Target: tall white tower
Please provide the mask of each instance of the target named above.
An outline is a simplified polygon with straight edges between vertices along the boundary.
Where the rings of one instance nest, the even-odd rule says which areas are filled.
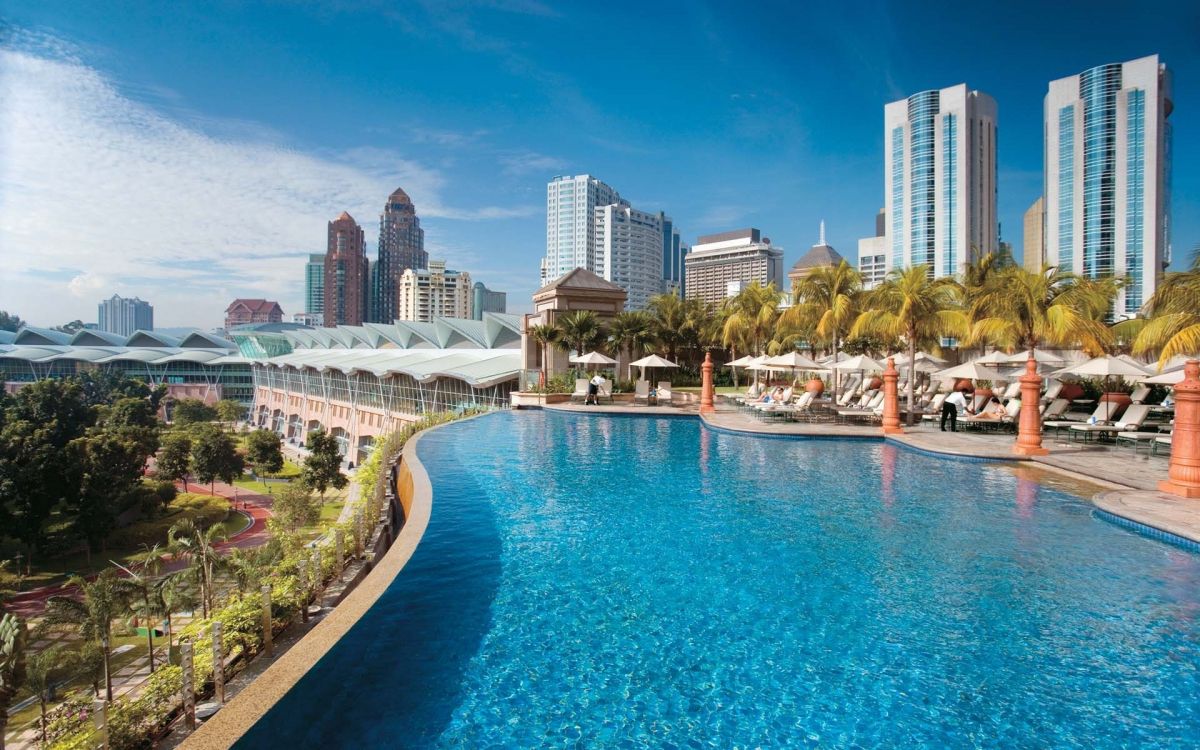
[[[596,178],[587,175],[555,177],[547,183],[547,215],[546,254],[541,263],[539,283],[543,286],[569,271],[581,267],[593,272],[597,272],[597,230],[595,224],[595,208],[609,205],[629,206],[615,189]]]
[[[885,235],[886,267],[891,269],[923,264],[929,266],[932,277],[956,275],[970,260],[997,249],[996,164],[997,105],[990,96],[961,84],[946,89],[925,91],[885,105]]]

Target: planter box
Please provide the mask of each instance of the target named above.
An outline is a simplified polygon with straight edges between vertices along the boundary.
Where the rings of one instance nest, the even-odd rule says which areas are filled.
[[[512,392],[510,395],[510,403],[513,408],[539,408],[547,404],[565,403],[570,401],[570,394],[561,393],[557,394],[545,394],[525,392]]]

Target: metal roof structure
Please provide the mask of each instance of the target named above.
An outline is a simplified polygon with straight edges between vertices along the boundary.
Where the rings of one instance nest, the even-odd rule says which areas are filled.
[[[319,372],[334,370],[347,374],[365,372],[381,378],[391,375],[402,374],[424,383],[445,377],[461,380],[476,388],[485,387],[516,378],[522,367],[521,352],[515,349],[390,349],[298,349],[289,354],[256,361],[254,364],[284,368],[304,369],[309,368]]]

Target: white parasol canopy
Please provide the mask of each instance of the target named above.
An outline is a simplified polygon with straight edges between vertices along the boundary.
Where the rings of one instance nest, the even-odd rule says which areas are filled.
[[[760,361],[766,357],[759,356],[747,355],[724,364],[726,367],[737,368],[745,368]]]
[[[580,364],[587,366],[607,366],[616,364],[616,360],[606,356],[598,352],[594,351],[586,354],[569,358],[571,363]]]
[[[983,365],[995,365],[1007,363],[1009,359],[1009,355],[999,349],[971,360],[975,363]]]
[[[672,368],[679,367],[676,363],[670,361],[657,355],[650,355],[630,363],[630,365],[643,368],[650,367],[668,367]]]
[[[1127,377],[1135,379],[1139,379],[1151,373],[1148,369],[1133,361],[1110,355],[1105,355],[1055,371],[1053,374],[1057,376],[1066,375],[1073,375],[1087,377]]]
[[[882,371],[886,368],[882,363],[864,355],[858,355],[832,365],[833,369],[841,371],[854,371],[867,372]]]
[[[999,379],[999,373],[997,369],[980,364],[976,361],[973,361],[935,372],[933,376],[939,379],[951,379],[992,380]]]
[[[918,365],[918,369],[921,369],[921,363],[930,363],[936,365],[945,365],[947,360],[935,356],[926,352],[918,351],[915,356]],[[899,353],[893,358],[897,367],[908,363],[908,357],[907,353]],[[935,367],[934,370],[939,369]]]
[[[1147,384],[1172,385],[1176,385],[1184,380],[1186,374],[1183,366],[1154,376],[1143,379],[1140,382]]]
[[[1061,366],[1066,362],[1063,358],[1036,348],[1033,352],[1035,361],[1040,364],[1053,365]],[[1023,365],[1029,359],[1030,351],[1021,351],[1006,357],[1003,362],[1009,364],[1016,364]]]
[[[770,366],[788,369],[819,370],[823,370],[827,369],[811,359],[794,351],[786,354],[768,358],[762,363]]]

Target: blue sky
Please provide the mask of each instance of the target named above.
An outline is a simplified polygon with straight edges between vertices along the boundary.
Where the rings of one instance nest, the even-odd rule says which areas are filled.
[[[325,222],[348,208],[373,240],[384,198],[398,184],[414,197],[431,254],[510,294],[510,310],[527,309],[544,246],[544,183],[555,174],[591,173],[610,183],[638,207],[671,213],[690,244],[699,235],[753,224],[785,248],[788,265],[816,241],[818,221],[826,220],[829,242],[851,260],[882,202],[882,105],[914,92],[964,82],[995,97],[999,106],[1000,214],[1004,238],[1021,246],[1021,215],[1042,189],[1042,97],[1048,81],[1092,66],[1158,53],[1175,74],[1174,249],[1180,260],[1200,243],[1200,9],[1197,3],[831,3],[810,7],[795,3],[545,4],[518,0],[412,3],[97,3],[0,0],[5,39],[0,43],[0,304],[41,325],[95,317],[95,302],[117,291],[153,301],[158,325],[218,325],[226,302],[238,295],[278,298],[288,313],[300,310],[304,253],[324,251]]]

